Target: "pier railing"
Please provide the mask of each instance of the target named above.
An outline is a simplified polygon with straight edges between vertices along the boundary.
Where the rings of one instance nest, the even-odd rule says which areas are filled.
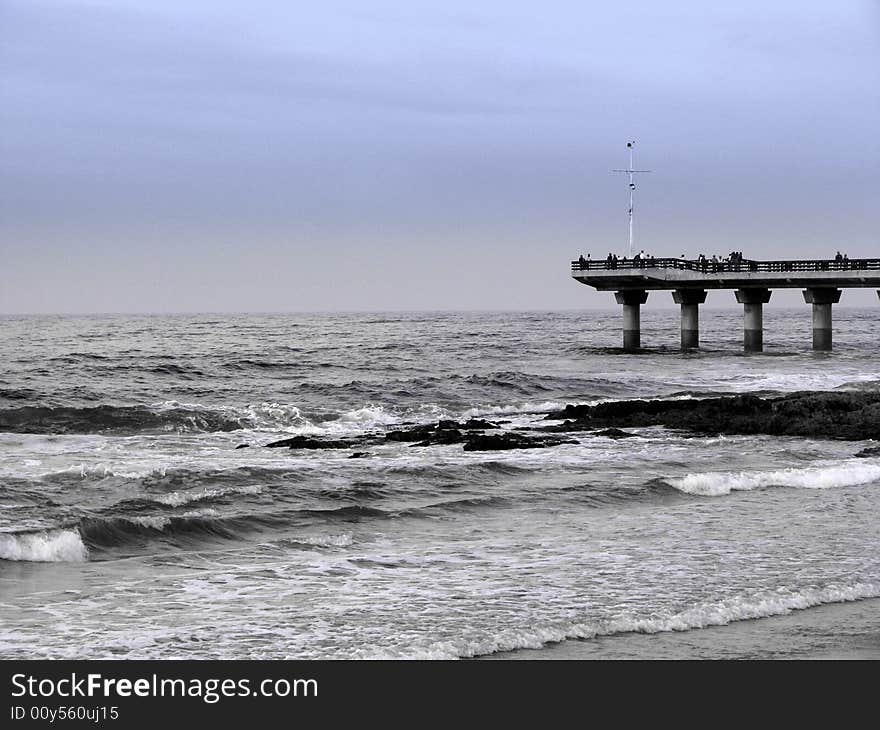
[[[869,270],[880,270],[880,259],[783,260],[763,261],[744,259],[733,261],[727,261],[706,259],[662,258],[647,257],[636,259],[599,260],[579,259],[571,262],[572,272],[589,271],[602,271],[612,269],[628,270],[659,269],[676,269],[707,273],[732,272],[772,272],[776,273],[789,272]]]

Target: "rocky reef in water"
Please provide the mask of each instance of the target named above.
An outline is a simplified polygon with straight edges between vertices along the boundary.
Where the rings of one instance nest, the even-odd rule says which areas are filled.
[[[880,439],[880,393],[848,392],[797,392],[777,397],[763,397],[744,395],[678,400],[633,400],[602,403],[594,405],[569,405],[546,416],[546,420],[563,422],[544,427],[544,431],[566,433],[613,428],[633,428],[659,426],[701,434],[736,434],[749,435],[762,434],[848,440]]]
[[[880,393],[848,392],[799,392],[780,396],[737,395],[703,398],[616,401],[590,405],[571,405],[545,415],[546,425],[512,429],[501,428],[500,424],[476,418],[465,421],[443,420],[428,424],[404,425],[385,433],[377,432],[349,438],[332,438],[300,435],[268,443],[264,447],[297,450],[330,449],[351,450],[350,458],[365,458],[372,454],[361,449],[393,442],[405,443],[412,447],[459,445],[464,451],[493,451],[542,448],[579,443],[572,436],[601,437],[617,440],[640,436],[621,429],[659,426],[695,435],[775,435],[859,441],[872,439],[880,441]],[[880,447],[870,446],[855,455],[861,457],[880,457]]]
[[[387,432],[383,437],[375,435],[352,439],[329,439],[317,437],[297,436],[265,444],[265,448],[312,449],[348,449],[373,445],[384,442],[399,442],[408,443],[413,447],[462,444],[465,451],[491,451],[542,448],[577,442],[569,438],[548,435],[543,433],[531,434],[500,430],[499,424],[479,419],[471,419],[467,421],[441,420],[435,424],[417,425]],[[351,457],[362,458],[368,454],[356,451]],[[244,448],[246,443],[235,448]]]

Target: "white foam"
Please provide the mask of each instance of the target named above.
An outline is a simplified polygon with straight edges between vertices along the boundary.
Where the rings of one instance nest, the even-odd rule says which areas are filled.
[[[141,479],[150,477],[161,478],[166,477],[167,466],[153,467],[142,469],[127,469],[104,464],[78,464],[60,472],[48,473],[41,475],[45,478],[67,473],[78,474],[84,479],[90,476],[107,477],[117,477],[129,479]]]
[[[491,405],[481,405],[473,407],[465,411],[462,416],[466,418],[490,415],[521,414],[547,413],[551,411],[560,410],[564,408],[566,404],[554,401],[547,401],[543,402],[527,402],[519,404],[499,406]],[[590,402],[592,406],[600,401]]]
[[[298,543],[317,546],[340,547],[345,547],[350,546],[353,542],[353,538],[351,533],[341,533],[343,534],[317,536],[311,537],[298,537],[293,540]]]
[[[648,617],[623,616],[615,619],[591,622],[579,622],[520,630],[508,629],[493,637],[472,641],[452,641],[436,642],[423,650],[405,654],[407,659],[452,659],[477,656],[520,649],[538,649],[549,643],[554,643],[570,639],[587,639],[624,633],[641,633],[650,634],[698,629],[726,625],[732,622],[778,616],[824,604],[845,602],[880,597],[880,583],[857,583],[849,586],[830,585],[826,587],[796,591],[782,589],[698,604],[678,612],[660,612]],[[403,658],[385,655],[383,658]]]
[[[383,406],[375,405],[368,405],[342,413],[339,417],[338,422],[369,426],[380,425],[386,425],[399,422],[401,417],[386,410]]]
[[[88,560],[88,550],[84,544],[78,531],[74,529],[57,529],[26,533],[0,533],[0,559],[11,561],[52,562],[82,562]]]
[[[152,495],[146,498],[152,501],[169,506],[176,507],[191,503],[220,497],[232,494],[254,495],[262,493],[262,486],[254,485],[253,486],[218,488],[206,488],[196,491],[178,491],[160,495]]]
[[[879,382],[876,375],[843,373],[828,370],[817,372],[795,372],[781,373],[777,372],[757,373],[740,373],[707,385],[713,390],[727,390],[731,392],[746,392],[760,390],[791,392],[811,390],[816,391],[823,391],[835,389],[848,390],[856,390],[868,384],[875,384]]]
[[[880,479],[880,465],[868,463],[861,460],[807,468],[790,468],[772,471],[710,472],[689,474],[684,477],[665,479],[667,484],[685,493],[702,496],[723,496],[739,490],[751,490],[774,486],[815,489],[852,486],[871,483]]]
[[[149,404],[149,408],[160,411],[178,409],[187,409],[194,410],[198,409],[203,410],[208,408],[200,403],[187,403],[174,400],[168,400]]]
[[[314,425],[306,417],[302,415],[299,407],[291,404],[282,404],[275,402],[264,402],[256,405],[250,405],[236,412],[236,416],[254,422],[258,427],[285,430],[307,428]]]
[[[170,518],[163,516],[137,516],[125,518],[128,522],[156,530],[162,530],[169,525],[171,521]]]
[[[150,408],[158,412],[181,409],[196,412],[210,412],[239,422],[243,428],[254,426],[261,429],[278,430],[289,430],[312,426],[311,422],[301,414],[299,407],[295,405],[272,402],[263,402],[242,407],[222,406],[208,406],[198,403],[187,403],[174,400],[169,400],[150,404]]]
[[[217,510],[213,508],[202,508],[184,512],[179,516],[186,518],[193,518],[214,517],[219,514]]]

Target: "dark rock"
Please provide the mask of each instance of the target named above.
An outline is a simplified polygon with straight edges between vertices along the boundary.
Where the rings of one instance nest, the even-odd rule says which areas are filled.
[[[279,448],[286,447],[292,449],[338,449],[349,448],[357,444],[357,442],[341,440],[330,440],[320,439],[304,436],[295,436],[290,438],[273,442],[265,445],[266,448]]]
[[[361,458],[369,457],[371,455],[367,452],[356,452],[351,454],[347,457],[350,459]]]
[[[472,418],[459,426],[461,429],[468,430],[487,430],[496,429],[500,426],[496,424],[485,420]]]
[[[764,434],[852,440],[880,439],[880,393],[833,392],[801,392],[773,398],[748,395],[679,400],[636,400],[601,403],[594,406],[569,404],[565,409],[548,414],[547,420],[565,420],[560,424],[549,426],[542,430],[554,432],[591,431],[603,428],[614,428],[658,426],[704,434]]]
[[[578,443],[567,439],[542,435],[525,435],[509,431],[500,434],[486,435],[482,431],[498,429],[498,424],[481,419],[472,418],[462,423],[447,419],[441,420],[436,424],[420,425],[388,432],[385,436],[386,441],[411,442],[412,446],[419,447],[465,443],[464,450],[500,450],[530,448],[540,448],[557,445],[561,443]]]
[[[610,428],[594,432],[590,435],[597,436],[602,436],[613,439],[619,439],[639,437],[635,434],[615,428]]]
[[[571,439],[543,436],[528,436],[518,433],[505,432],[496,434],[476,434],[468,435],[464,447],[464,451],[488,451],[539,448],[545,448],[565,444],[574,444],[579,443]]]
[[[431,433],[436,431],[435,425],[420,425],[406,429],[390,431],[385,434],[386,441],[407,442],[414,442],[423,440],[429,437]]]
[[[868,447],[862,450],[855,454],[855,457],[860,458],[876,457],[880,457],[880,446],[876,446],[874,447]]]
[[[454,420],[444,419],[435,424],[418,425],[409,428],[390,431],[384,435],[387,441],[408,442],[416,442],[421,446],[440,443],[441,444],[457,443],[463,440],[461,430],[480,430],[497,428],[496,424],[477,419],[471,419],[464,423],[460,423]]]
[[[422,441],[412,444],[412,446],[447,445],[460,443],[465,440],[463,435],[458,429],[445,429],[429,432],[428,437]]]
[[[241,449],[248,448],[250,447],[250,444],[241,444],[237,446],[236,445],[235,450]]]

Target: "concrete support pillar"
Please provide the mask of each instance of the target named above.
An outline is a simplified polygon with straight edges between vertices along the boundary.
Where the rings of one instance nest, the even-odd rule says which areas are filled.
[[[672,294],[674,302],[680,304],[681,308],[681,348],[685,350],[699,347],[699,305],[705,302],[707,294],[706,290],[696,289],[685,289],[681,290],[674,290]]]
[[[763,351],[763,304],[769,302],[772,291],[765,288],[736,289],[735,295],[738,302],[744,305],[744,351],[759,352]]]
[[[818,287],[804,290],[803,295],[806,303],[812,304],[813,349],[823,351],[832,350],[832,305],[839,302],[841,294],[841,290],[831,287]]]
[[[615,298],[618,303],[623,305],[623,349],[629,351],[639,350],[640,346],[640,305],[645,303],[649,292],[642,290],[622,290],[615,293]]]

